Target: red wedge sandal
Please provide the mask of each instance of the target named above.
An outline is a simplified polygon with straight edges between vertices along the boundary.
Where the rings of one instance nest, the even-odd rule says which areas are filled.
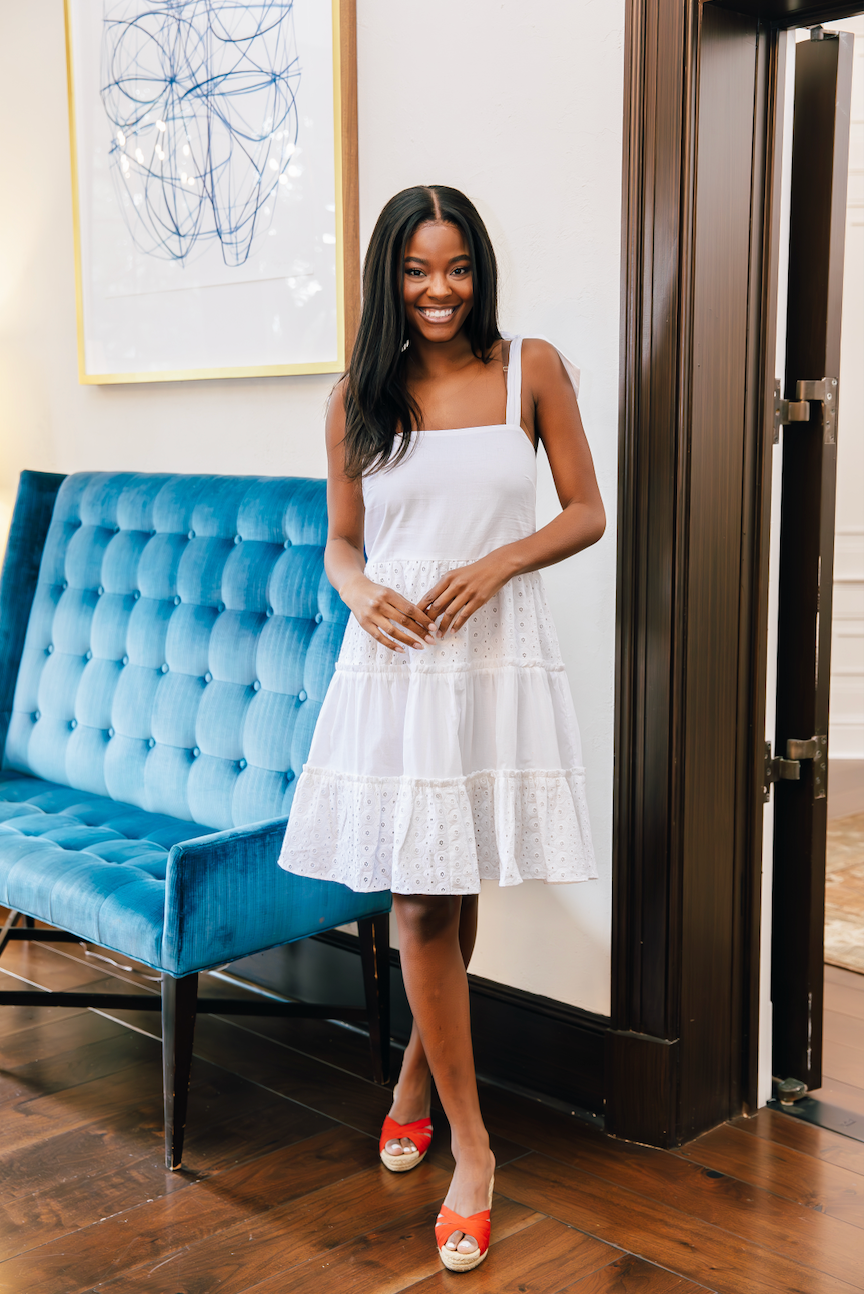
[[[468,1271],[478,1266],[487,1257],[491,1233],[491,1207],[494,1185],[494,1176],[489,1187],[489,1208],[468,1217],[462,1217],[443,1204],[437,1220],[435,1230],[436,1242],[442,1262],[448,1270],[456,1272]],[[448,1250],[445,1243],[456,1230],[471,1236],[478,1242],[478,1249],[470,1253],[460,1253],[456,1250]]]
[[[379,1142],[379,1149],[381,1160],[388,1169],[394,1172],[404,1172],[414,1168],[423,1160],[430,1145],[433,1133],[432,1123],[428,1117],[403,1125],[396,1122],[389,1115],[385,1117]],[[386,1150],[386,1145],[389,1141],[407,1138],[411,1140],[416,1148],[413,1152],[405,1151],[398,1155],[389,1154]]]

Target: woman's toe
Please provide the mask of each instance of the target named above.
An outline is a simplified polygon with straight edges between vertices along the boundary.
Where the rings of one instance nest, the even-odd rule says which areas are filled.
[[[464,1254],[469,1254],[475,1251],[478,1247],[476,1239],[470,1236],[463,1236],[457,1247],[457,1252]]]
[[[457,1231],[452,1234],[445,1243],[445,1248],[455,1252],[459,1244],[463,1241],[464,1235],[463,1233]]]
[[[394,1156],[402,1154],[403,1150],[402,1141],[398,1140],[391,1140],[386,1143],[385,1149],[387,1153]]]
[[[416,1148],[413,1142],[407,1138],[401,1138],[401,1147],[405,1153],[416,1153]]]

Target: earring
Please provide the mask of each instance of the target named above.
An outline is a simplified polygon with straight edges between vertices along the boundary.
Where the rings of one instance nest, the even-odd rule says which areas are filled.
[[[403,352],[408,349],[410,342],[410,338],[406,338],[402,345],[400,349],[402,353]]]

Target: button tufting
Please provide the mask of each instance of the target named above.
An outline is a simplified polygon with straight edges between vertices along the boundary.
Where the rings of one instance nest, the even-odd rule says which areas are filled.
[[[167,663],[163,663],[159,670],[163,674],[167,674],[169,671],[169,667]]]
[[[314,617],[316,625],[322,623],[324,617],[322,613],[318,612]]]
[[[212,680],[212,674],[208,671],[203,675],[203,679],[206,685],[213,681]]]
[[[124,655],[121,659],[121,665],[126,667],[129,663],[129,659],[128,655]]]
[[[190,540],[195,538],[195,531],[190,529],[187,534],[187,538]]]
[[[47,655],[51,655],[54,650],[54,644],[49,643],[45,649]]]
[[[33,713],[32,718],[34,722],[38,722],[41,717],[41,711],[37,710]]]
[[[258,692],[261,688],[261,682],[257,679],[253,681],[252,686],[253,691]]]
[[[68,587],[68,581],[64,580],[61,584],[60,586],[63,591],[66,591]]]
[[[219,601],[216,605],[217,612],[221,613],[225,611],[226,608],[224,602]]]
[[[93,656],[92,650],[88,649],[84,655],[84,659],[89,662]]]
[[[191,751],[192,758],[195,759],[199,757],[200,753],[200,747],[194,746]]]
[[[304,703],[307,699],[307,693],[305,690],[301,690],[298,695],[298,700]]]
[[[274,610],[272,606],[268,606],[266,609],[266,616],[269,618],[274,615]]]
[[[139,600],[141,596],[140,590],[134,590],[132,596],[135,601]]]
[[[236,546],[242,542],[242,537],[239,533],[235,535],[233,541]]]
[[[115,735],[115,730],[112,726],[107,729],[107,735],[109,739],[113,738]]]
[[[96,590],[97,596],[102,596],[104,593],[104,587],[100,585],[101,586],[98,586]]]
[[[77,720],[73,718],[70,720],[69,725],[70,730],[74,730],[77,726]]]
[[[113,533],[115,534],[119,533],[121,528],[118,524],[113,527]]]
[[[293,770],[287,770],[285,775],[286,781],[289,783],[294,780],[295,775]]]
[[[241,758],[237,763],[237,765],[240,770],[244,770],[247,766],[247,762],[245,758]]]
[[[288,538],[283,543],[283,548],[287,550],[287,549],[291,547],[291,542]]]
[[[155,747],[156,743],[155,739],[151,737],[148,741],[148,746],[151,750]]]
[[[174,606],[180,605],[181,599],[179,595],[174,595],[173,602]]]

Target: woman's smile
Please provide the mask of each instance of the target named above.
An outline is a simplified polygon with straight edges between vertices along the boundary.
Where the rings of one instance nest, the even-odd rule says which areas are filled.
[[[426,319],[432,322],[441,322],[449,320],[453,315],[458,307],[451,306],[449,307],[417,307],[419,313],[423,315]]]

